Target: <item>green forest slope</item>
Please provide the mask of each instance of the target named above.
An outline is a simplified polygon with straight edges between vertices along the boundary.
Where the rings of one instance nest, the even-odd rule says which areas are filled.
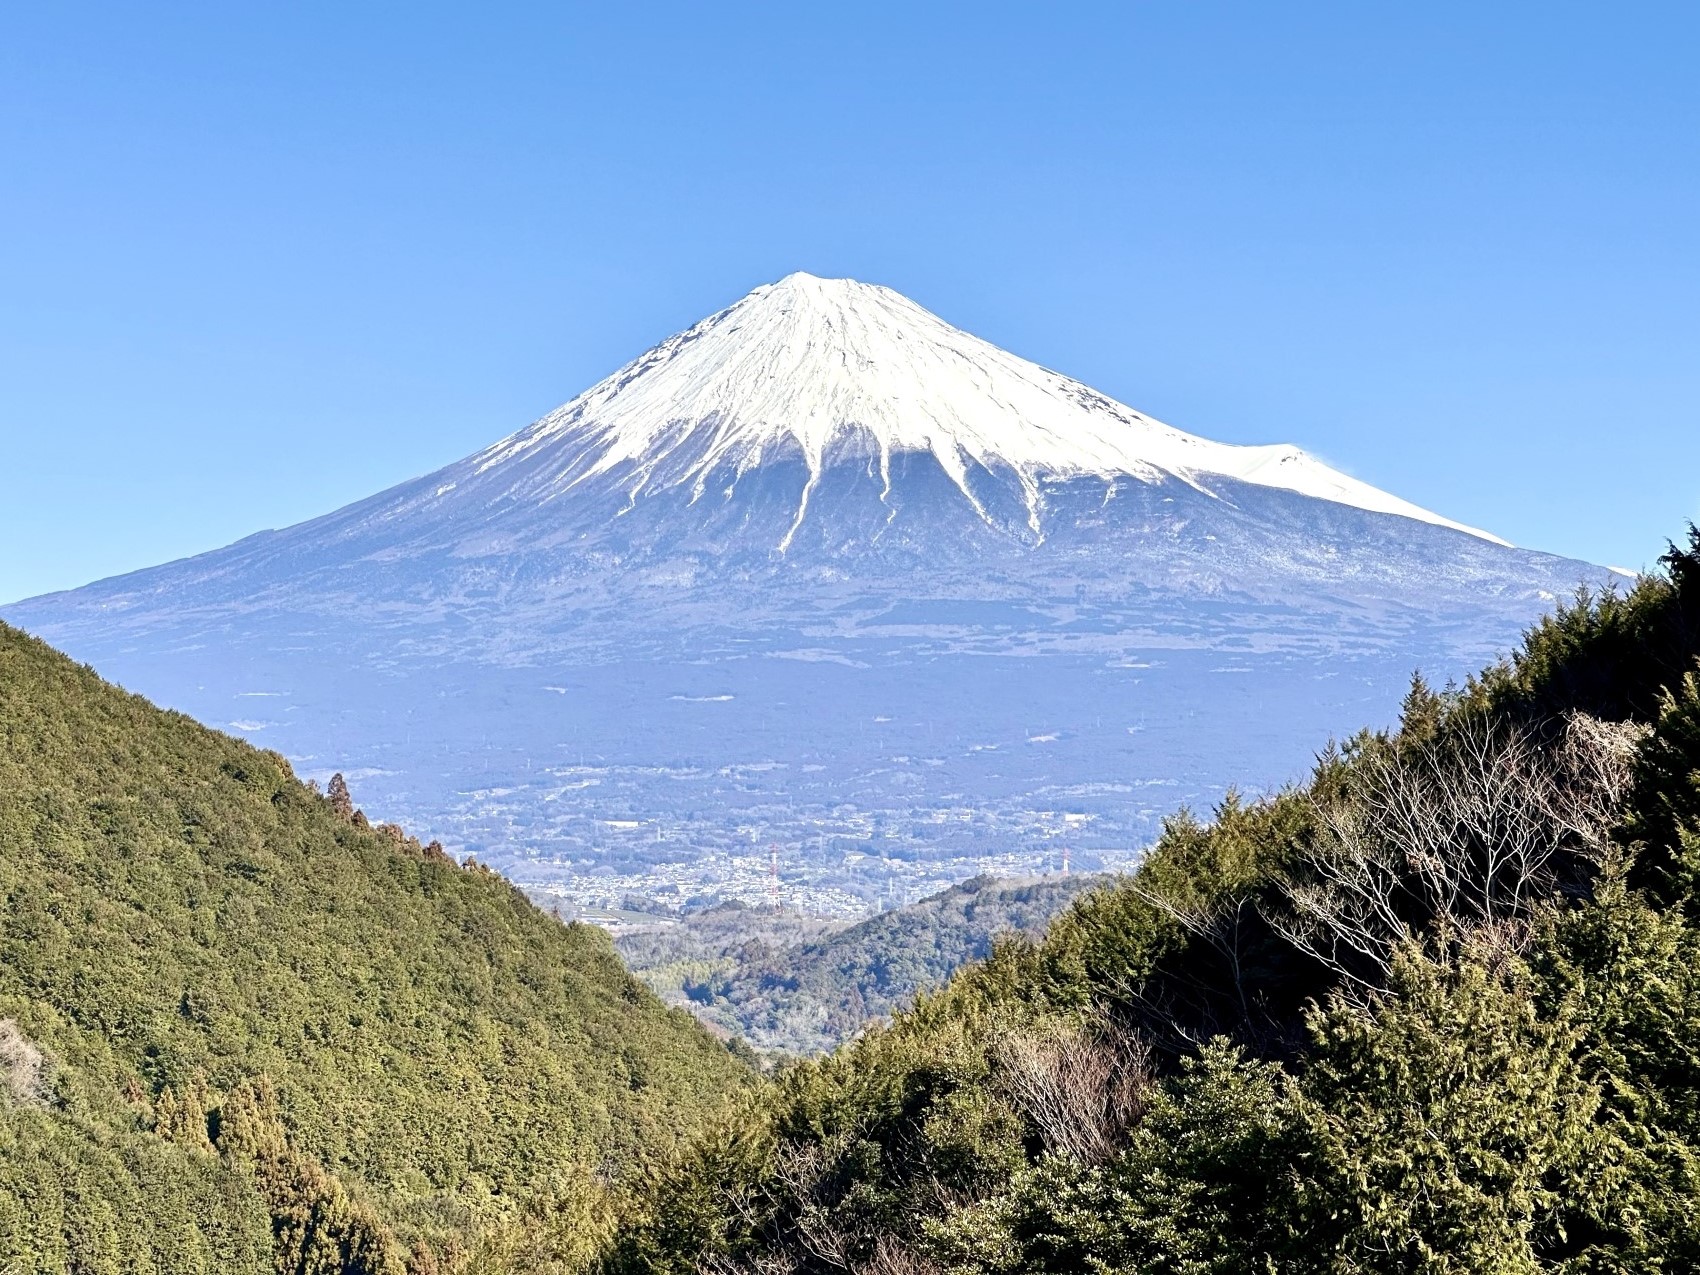
[[[667,1009],[625,970],[600,931],[553,922],[503,881],[333,803],[294,779],[286,762],[120,691],[26,635],[0,624],[0,1271],[179,1272],[552,1269],[594,1240],[608,1182],[618,1180],[684,1135],[749,1074],[685,1012]]]
[[[684,1005],[724,1031],[740,1034],[758,1049],[805,1055],[827,1050],[939,984],[961,966],[988,955],[997,935],[1013,932],[1037,935],[1057,913],[1103,878],[1078,876],[1035,879],[974,878],[911,904],[820,934],[818,925],[733,901],[669,924],[623,934],[614,944],[629,966],[670,1003]]]
[[[1399,728],[1326,749],[1307,783],[1253,804],[1230,800],[1208,824],[1180,813],[1133,876],[1078,901],[1038,942],[1016,940],[828,1058],[792,1065],[652,1177],[645,1196],[623,1219],[606,1265],[618,1272],[866,1272],[872,1275],[1063,1273],[1627,1272],[1700,1270],[1700,532],[1626,593],[1582,598],[1530,632],[1518,653],[1455,693],[1413,685]]]

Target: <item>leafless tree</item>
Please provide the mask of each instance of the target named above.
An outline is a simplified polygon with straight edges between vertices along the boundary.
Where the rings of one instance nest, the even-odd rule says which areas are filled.
[[[1232,977],[1243,1021],[1250,1021],[1251,1010],[1246,996],[1242,965],[1243,928],[1248,912],[1255,914],[1255,904],[1249,891],[1207,902],[1181,901],[1159,890],[1145,887],[1136,874],[1131,880],[1129,889],[1146,904],[1166,916],[1191,936],[1205,943],[1222,957]]]
[[[817,1263],[828,1268],[849,1271],[854,1269],[854,1261],[864,1236],[840,1215],[827,1180],[837,1158],[836,1148],[820,1143],[783,1142],[775,1158],[774,1178],[781,1195],[795,1206],[794,1240]]]
[[[1107,1159],[1143,1113],[1150,1081],[1148,1052],[1137,1038],[1105,1023],[1090,1027],[1055,1026],[1038,1032],[1012,1032],[998,1042],[995,1054],[997,1083],[1014,1108],[1032,1124],[1047,1151],[1087,1165]]]
[[[1414,750],[1380,747],[1361,758],[1352,795],[1316,803],[1319,842],[1285,892],[1285,907],[1268,909],[1266,919],[1286,939],[1340,975],[1347,999],[1366,1000],[1383,989],[1397,948],[1423,933],[1499,948],[1523,944],[1538,905],[1578,886],[1610,853],[1612,827],[1631,780],[1638,727],[1613,725],[1579,714],[1569,718],[1555,741],[1545,741],[1512,726],[1471,721]]]
[[[698,1259],[695,1264],[696,1275],[791,1275],[799,1269],[797,1263],[791,1257],[778,1253],[762,1253],[746,1260],[734,1259],[717,1254],[708,1255]]]
[[[889,1234],[882,1234],[875,1239],[871,1256],[858,1267],[858,1275],[938,1275],[939,1269],[935,1263],[918,1254],[911,1248]]]
[[[0,1082],[15,1101],[31,1106],[48,1106],[53,1098],[48,1080],[46,1059],[41,1049],[26,1036],[14,1019],[0,1019]]]
[[[695,1264],[699,1275],[786,1275],[805,1270],[838,1270],[853,1275],[934,1275],[936,1267],[909,1245],[908,1238],[895,1234],[878,1222],[844,1207],[838,1165],[861,1131],[848,1128],[821,1142],[783,1140],[775,1150],[771,1173],[723,1198],[725,1211],[745,1234],[757,1237],[757,1251],[739,1258],[705,1254]],[[963,1202],[935,1180],[916,1184],[923,1194],[931,1191],[942,1211]]]
[[[870,1255],[842,1268],[856,1275],[938,1275],[938,1266],[890,1234],[882,1234],[872,1239]],[[699,1259],[694,1266],[698,1275],[793,1275],[804,1268],[797,1258],[782,1252],[769,1251],[743,1259],[733,1259],[717,1254]]]

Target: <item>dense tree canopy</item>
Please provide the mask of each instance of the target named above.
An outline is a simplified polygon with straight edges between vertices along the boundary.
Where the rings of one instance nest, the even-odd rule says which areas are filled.
[[[1456,692],[1414,684],[1401,726],[1326,749],[1307,785],[1253,803],[1231,798],[1208,823],[1178,814],[1136,875],[1082,899],[1037,943],[1011,940],[891,1023],[825,1060],[794,1066],[653,1178],[647,1197],[626,1216],[607,1261],[616,1271],[1057,1273],[1675,1271],[1700,1265],[1700,665],[1700,532],[1624,595],[1584,596],[1529,633],[1521,651]]]
[[[529,1213],[594,1215],[599,1191],[671,1144],[748,1073],[683,1012],[667,1009],[626,972],[601,931],[554,922],[503,880],[385,827],[374,829],[296,780],[285,761],[125,694],[19,632],[0,625],[0,1068],[0,1269],[230,1271],[271,1269],[274,1245],[297,1255],[288,1269],[396,1270],[417,1242],[421,1269],[470,1263],[479,1245],[523,1228]]]

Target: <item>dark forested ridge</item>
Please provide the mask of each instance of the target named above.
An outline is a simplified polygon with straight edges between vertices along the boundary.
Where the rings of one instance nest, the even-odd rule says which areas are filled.
[[[17,631],[0,624],[0,1271],[545,1271],[584,1258],[605,1222],[609,1188],[690,1130],[749,1074],[685,1012],[667,1009],[626,972],[601,932],[548,919],[498,876],[451,859],[297,782],[283,760],[126,694]]]
[[[1414,681],[1399,728],[1328,747],[1307,784],[1257,802],[1229,801],[1208,824],[1180,813],[1135,875],[1080,900],[1039,942],[1016,940],[829,1058],[790,1066],[661,1172],[622,1222],[606,1263],[616,1271],[1013,1275],[1017,1272],[1620,1272],[1700,1270],[1700,532],[1653,576],[1622,593],[1583,597],[1531,631],[1520,650],[1461,689],[1438,692]]]
[[[723,1031],[739,1034],[758,1049],[805,1055],[829,1049],[941,983],[961,966],[989,955],[995,937],[1012,932],[1039,935],[1051,918],[1102,878],[1078,876],[1031,879],[974,878],[921,900],[853,924],[824,925],[734,901],[669,923],[624,934],[614,944],[629,966],[670,1003],[684,1005]]]

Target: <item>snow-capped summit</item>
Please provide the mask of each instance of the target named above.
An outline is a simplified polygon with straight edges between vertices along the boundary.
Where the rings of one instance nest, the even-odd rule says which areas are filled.
[[[553,493],[611,472],[625,473],[633,501],[659,488],[689,486],[698,497],[722,466],[740,475],[781,454],[801,453],[809,472],[782,547],[789,544],[826,469],[845,460],[874,462],[889,495],[894,454],[929,453],[983,517],[969,470],[1006,473],[1018,483],[1031,532],[1043,536],[1043,480],[1086,476],[1151,483],[1172,476],[1207,491],[1213,477],[1225,477],[1488,536],[1356,480],[1289,445],[1231,446],[1191,435],[960,330],[889,288],[798,272],[755,290],[728,308],[663,342],[546,417],[472,459],[479,474],[526,460]]]
[[[777,843],[800,879],[872,900],[887,885],[1037,867],[1065,843],[1079,864],[1122,862],[1177,805],[1210,806],[1230,780],[1276,785],[1307,766],[1319,741],[1391,717],[1417,666],[1438,683],[1471,672],[1579,583],[1606,585],[1605,570],[1511,547],[1339,473],[1293,447],[1233,447],[1192,436],[958,330],[889,289],[798,274],[766,286],[655,348],[546,417],[474,455],[318,518],[181,561],[2,608],[4,614],[131,688],[286,753],[306,775],[348,772],[367,808],[549,889],[640,890],[651,868],[686,897],[727,887],[712,872],[746,873],[753,844]]]

